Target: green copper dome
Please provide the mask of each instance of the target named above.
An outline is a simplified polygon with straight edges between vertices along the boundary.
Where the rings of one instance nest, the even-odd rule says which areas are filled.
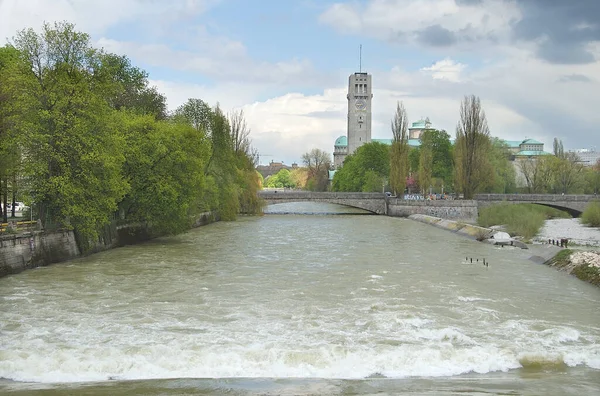
[[[337,146],[347,146],[347,137],[345,136],[341,136],[337,138],[334,145]]]

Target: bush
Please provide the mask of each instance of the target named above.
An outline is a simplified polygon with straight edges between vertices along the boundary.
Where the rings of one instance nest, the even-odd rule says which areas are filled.
[[[512,236],[520,235],[526,239],[530,239],[536,235],[543,225],[546,219],[557,218],[567,218],[571,216],[568,213],[552,208],[540,205],[528,204],[513,204],[504,203],[480,209],[477,224],[483,227],[489,227],[495,225],[506,225],[506,231]]]
[[[592,201],[587,207],[583,213],[581,217],[581,221],[582,223],[591,227],[600,227],[600,201]]]

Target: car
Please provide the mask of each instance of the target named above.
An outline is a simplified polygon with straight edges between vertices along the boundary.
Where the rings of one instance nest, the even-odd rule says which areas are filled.
[[[15,212],[20,212],[27,208],[29,208],[22,202],[15,202],[14,205],[15,208]],[[8,203],[6,209],[7,212],[11,212],[12,210],[12,204],[10,203]]]

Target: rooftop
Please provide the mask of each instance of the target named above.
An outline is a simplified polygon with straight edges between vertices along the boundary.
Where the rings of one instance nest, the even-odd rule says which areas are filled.
[[[522,141],[521,144],[538,144],[540,145],[544,143],[542,143],[534,139],[526,139]]]
[[[337,138],[334,145],[337,146],[347,146],[347,136],[341,136]]]
[[[551,155],[553,154],[544,151],[538,150],[522,150],[524,151],[520,151],[514,155],[517,156],[536,156],[547,155]]]

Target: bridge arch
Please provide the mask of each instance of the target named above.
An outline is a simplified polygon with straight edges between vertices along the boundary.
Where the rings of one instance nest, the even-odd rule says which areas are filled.
[[[375,209],[371,207],[367,207],[357,206],[360,204],[352,203],[344,203],[338,202],[331,200],[309,200],[311,201],[294,199],[284,200],[286,199],[278,200],[272,200],[266,199],[266,205],[269,206],[287,203],[300,203],[304,202],[323,203],[327,203],[352,208],[364,210],[372,214],[380,214],[382,213],[377,213]]]
[[[287,191],[260,191],[259,196],[269,205],[280,203],[301,202],[318,202],[335,204],[362,209],[375,214],[386,214],[386,207],[385,194],[381,193],[350,193],[328,192]]]
[[[516,204],[521,203],[525,203],[543,205],[565,211],[575,217],[579,217],[586,208],[589,203],[598,198],[591,195],[575,195],[541,194],[478,194],[475,198],[478,203],[478,207],[484,207],[495,204],[504,203]]]

